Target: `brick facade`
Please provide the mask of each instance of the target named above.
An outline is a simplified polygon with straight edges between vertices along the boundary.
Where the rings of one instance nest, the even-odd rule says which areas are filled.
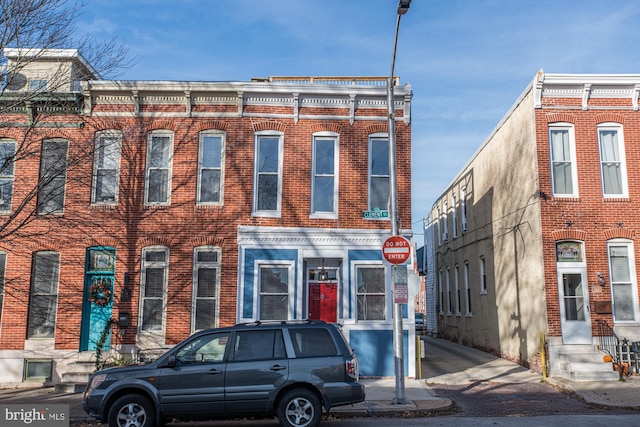
[[[13,206],[25,200],[27,204],[17,215],[26,224],[0,242],[0,250],[7,253],[5,288],[0,331],[0,358],[17,360],[33,357],[61,359],[82,346],[81,332],[86,325],[87,305],[85,283],[85,262],[87,247],[112,247],[116,254],[112,315],[130,314],[129,325],[113,328],[112,348],[133,352],[150,343],[141,343],[141,258],[144,248],[164,247],[169,249],[168,274],[161,337],[151,342],[158,347],[174,345],[193,332],[194,248],[204,246],[221,248],[220,282],[215,325],[223,326],[260,317],[247,318],[238,312],[243,292],[243,250],[239,244],[241,226],[272,233],[274,239],[287,232],[336,234],[316,243],[296,243],[297,237],[284,244],[308,248],[310,255],[295,263],[296,303],[292,318],[306,318],[306,285],[304,265],[329,258],[332,249],[350,250],[338,235],[365,236],[360,244],[376,250],[379,265],[381,244],[389,228],[389,222],[363,219],[362,212],[368,210],[369,140],[372,134],[386,135],[386,88],[375,84],[341,85],[337,78],[333,84],[264,82],[210,83],[121,82],[99,81],[83,82],[82,109],[75,113],[40,115],[34,127],[25,126],[27,114],[2,111],[0,136],[32,148],[29,155],[15,160]],[[36,251],[53,251],[61,255],[54,338],[48,351],[26,339],[29,314],[32,256]],[[256,133],[262,131],[281,132],[283,141],[280,212],[272,216],[256,215],[253,210]],[[55,137],[69,142],[64,213],[35,216],[37,198],[30,196],[41,177],[39,151],[43,140]],[[338,168],[337,215],[317,217],[311,216],[313,147],[313,134],[328,131],[337,139]],[[117,204],[92,204],[95,137],[98,131],[117,130],[122,136]],[[215,205],[200,205],[196,201],[199,133],[212,130],[224,135],[223,182],[222,203]],[[165,205],[145,205],[145,170],[148,160],[148,134],[162,129],[173,136],[169,203]],[[396,90],[396,125],[399,208],[401,224],[410,229],[411,134],[408,116],[411,94],[409,85]],[[345,282],[340,284],[340,321],[355,324],[353,284],[348,282],[353,266],[336,254],[332,262],[344,269]],[[130,299],[120,300],[124,289],[130,292]],[[6,222],[15,209],[3,215]]]

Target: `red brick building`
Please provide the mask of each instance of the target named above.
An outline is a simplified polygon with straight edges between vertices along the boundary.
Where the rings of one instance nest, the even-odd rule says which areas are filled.
[[[544,335],[548,353],[550,374],[578,380],[617,379],[609,364],[603,364],[603,353],[613,351],[606,342],[618,340],[640,341],[640,315],[637,278],[638,263],[635,254],[635,238],[640,227],[640,189],[634,184],[640,181],[640,152],[637,148],[640,137],[639,95],[640,75],[579,75],[547,74],[541,71],[434,205],[430,214],[433,219],[435,269],[433,273],[437,285],[438,331],[443,336],[496,353],[540,370],[540,334]]]
[[[381,255],[381,245],[389,234],[389,220],[367,218],[363,213],[387,209],[389,174],[385,78],[307,77],[257,79],[247,82],[102,81],[75,50],[41,51],[5,84],[0,101],[0,155],[5,166],[0,172],[2,192],[0,259],[3,282],[0,333],[0,365],[5,383],[71,381],[77,362],[91,360],[97,348],[134,358],[142,351],[170,347],[198,329],[249,321],[317,318],[342,323],[360,358],[362,375],[393,375],[391,295],[385,289],[388,273]],[[398,85],[395,96],[399,209],[404,234],[410,237],[411,87]],[[7,49],[8,68],[23,58],[20,51]],[[113,334],[104,334],[108,320],[114,319]],[[413,357],[413,346],[407,346],[407,361]],[[405,372],[413,376],[413,364]],[[414,334],[408,326],[404,335]]]

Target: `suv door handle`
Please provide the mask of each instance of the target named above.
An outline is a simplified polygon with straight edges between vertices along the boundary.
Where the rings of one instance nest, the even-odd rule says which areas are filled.
[[[286,369],[286,366],[277,365],[273,365],[270,369],[273,371],[278,371]]]
[[[213,375],[220,374],[224,371],[219,370],[214,368],[214,369],[209,370],[207,373],[207,375]]]

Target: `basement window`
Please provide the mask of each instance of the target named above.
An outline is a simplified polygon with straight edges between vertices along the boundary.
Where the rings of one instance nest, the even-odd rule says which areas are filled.
[[[40,382],[47,383],[52,381],[52,369],[53,363],[52,359],[25,359],[24,363],[23,382]]]

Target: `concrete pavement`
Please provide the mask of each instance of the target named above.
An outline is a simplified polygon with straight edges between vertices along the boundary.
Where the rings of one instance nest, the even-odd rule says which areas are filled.
[[[393,403],[396,397],[396,385],[395,378],[374,379],[363,379],[366,389],[366,402],[333,408],[331,414],[347,416],[363,416],[405,414],[424,415],[438,411],[444,411],[452,408],[452,402],[435,395],[429,384],[466,384],[485,381],[504,383],[542,382],[542,376],[517,364],[481,351],[444,340],[433,338],[425,338],[426,356],[422,364],[422,375],[424,379],[405,379],[404,388],[406,403]],[[630,376],[624,381],[577,382],[551,377],[544,380],[551,385],[572,391],[589,403],[605,406],[633,408],[640,409],[640,377]],[[87,422],[92,420],[81,408],[82,393],[56,394],[53,387],[40,388],[30,388],[0,389],[0,404],[18,403],[47,404],[69,404],[69,418],[74,422]]]

